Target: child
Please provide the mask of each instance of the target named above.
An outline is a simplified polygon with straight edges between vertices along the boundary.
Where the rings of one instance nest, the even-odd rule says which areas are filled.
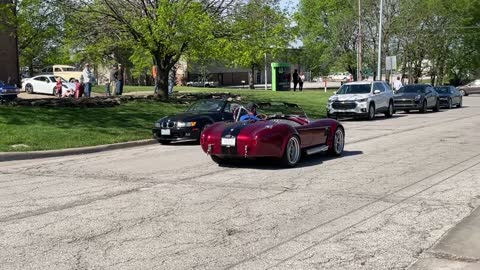
[[[62,82],[61,77],[57,77],[56,86],[56,95],[57,97],[61,97],[62,95]]]
[[[78,81],[80,80],[75,80],[76,84],[75,94],[75,98],[79,98],[82,97],[82,96],[84,92],[84,87],[83,82],[82,80]]]

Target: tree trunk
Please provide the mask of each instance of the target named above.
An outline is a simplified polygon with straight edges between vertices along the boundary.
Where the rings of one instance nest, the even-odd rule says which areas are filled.
[[[251,89],[255,89],[254,82],[254,77],[255,65],[252,65],[248,75],[249,87]]]
[[[154,95],[159,97],[162,99],[168,99],[168,80],[169,72],[170,68],[169,59],[165,59],[155,55],[154,57],[157,67],[157,72],[156,81],[158,88],[157,92],[154,93]]]

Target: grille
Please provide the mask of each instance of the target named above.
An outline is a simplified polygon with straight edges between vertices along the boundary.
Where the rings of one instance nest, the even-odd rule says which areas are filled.
[[[395,104],[402,105],[412,105],[415,103],[411,100],[395,100]]]
[[[346,110],[351,109],[355,109],[357,105],[355,102],[339,102],[337,101],[332,103],[332,107],[335,109],[341,109]]]
[[[175,126],[175,122],[162,122],[161,125],[162,128],[171,128]]]

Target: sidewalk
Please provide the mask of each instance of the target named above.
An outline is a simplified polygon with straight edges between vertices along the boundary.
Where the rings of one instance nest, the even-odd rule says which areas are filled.
[[[424,254],[412,265],[407,269],[412,270],[438,270],[449,269],[480,270],[480,208],[477,208],[472,214],[463,220],[453,228],[432,248]]]

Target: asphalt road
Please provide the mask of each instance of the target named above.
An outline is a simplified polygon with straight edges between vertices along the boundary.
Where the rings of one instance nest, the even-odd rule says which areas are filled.
[[[345,121],[347,143],[344,157],[332,158],[322,155],[306,158],[297,169],[281,169],[271,164],[250,164],[238,167],[218,167],[196,145],[150,146],[79,156],[0,163],[0,269],[11,269],[402,269],[410,265],[448,231],[480,205],[480,96],[464,98],[465,108],[426,114],[398,114],[392,119],[385,119],[381,116],[375,121]]]

